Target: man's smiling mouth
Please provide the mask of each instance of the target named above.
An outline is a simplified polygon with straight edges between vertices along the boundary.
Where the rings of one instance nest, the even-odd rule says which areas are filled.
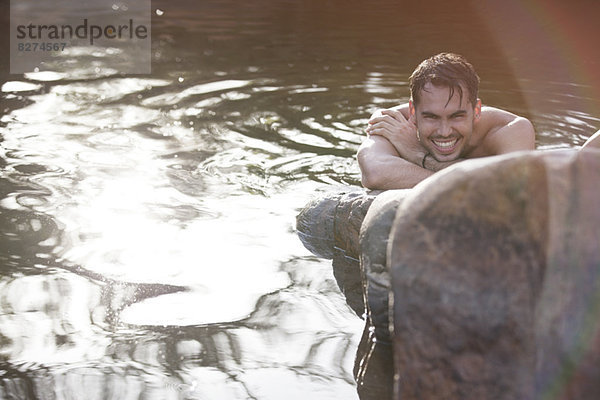
[[[450,153],[454,151],[457,143],[458,143],[459,139],[457,138],[453,138],[455,139],[447,140],[432,140],[432,142],[437,149],[442,153]]]

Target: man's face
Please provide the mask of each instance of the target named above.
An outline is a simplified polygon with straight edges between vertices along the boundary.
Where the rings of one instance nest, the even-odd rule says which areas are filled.
[[[437,161],[451,161],[461,157],[472,137],[475,118],[479,118],[482,103],[478,100],[474,108],[469,102],[467,89],[463,87],[462,103],[459,94],[456,89],[452,97],[448,102],[450,88],[438,86],[428,83],[420,93],[420,100],[417,108],[410,102],[410,111],[417,127],[417,131],[420,142]]]

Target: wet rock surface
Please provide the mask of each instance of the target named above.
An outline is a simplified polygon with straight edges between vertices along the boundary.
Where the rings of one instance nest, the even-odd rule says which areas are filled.
[[[599,356],[600,320],[596,307],[600,289],[600,219],[598,182],[600,178],[600,152],[556,152],[523,154],[461,164],[414,189],[398,211],[390,239],[389,266],[392,278],[395,370],[400,378],[396,385],[397,397],[403,399],[536,399],[552,393],[563,399],[596,399],[600,392]]]

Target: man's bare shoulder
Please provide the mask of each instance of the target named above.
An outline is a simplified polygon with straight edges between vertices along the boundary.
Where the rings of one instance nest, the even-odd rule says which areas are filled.
[[[481,116],[476,122],[476,129],[479,129],[486,134],[490,132],[503,126],[507,125],[520,117],[515,114],[505,110],[499,108],[488,106],[482,106],[481,111]]]
[[[475,122],[474,129],[477,138],[475,147],[471,155],[476,157],[500,154],[512,151],[533,149],[535,146],[535,133],[531,122],[525,118],[508,111],[494,107],[486,106],[482,106],[481,117]]]

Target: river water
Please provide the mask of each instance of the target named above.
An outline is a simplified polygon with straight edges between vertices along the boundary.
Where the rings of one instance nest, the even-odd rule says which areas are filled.
[[[600,57],[588,37],[598,36],[588,8],[507,1],[503,5],[470,3],[459,9],[443,2],[421,5],[385,0],[369,2],[260,0],[248,3],[226,0],[152,1],[152,75],[121,75],[106,66],[91,53],[72,54],[67,68],[20,75],[2,74],[0,148],[0,398],[87,399],[358,399],[352,368],[365,322],[348,306],[333,277],[330,261],[317,259],[304,249],[294,233],[294,216],[314,196],[359,184],[359,172],[354,157],[371,111],[408,100],[407,76],[423,58],[448,49],[466,55],[480,73],[482,102],[529,117],[537,128],[539,149],[577,148],[599,127]]]

